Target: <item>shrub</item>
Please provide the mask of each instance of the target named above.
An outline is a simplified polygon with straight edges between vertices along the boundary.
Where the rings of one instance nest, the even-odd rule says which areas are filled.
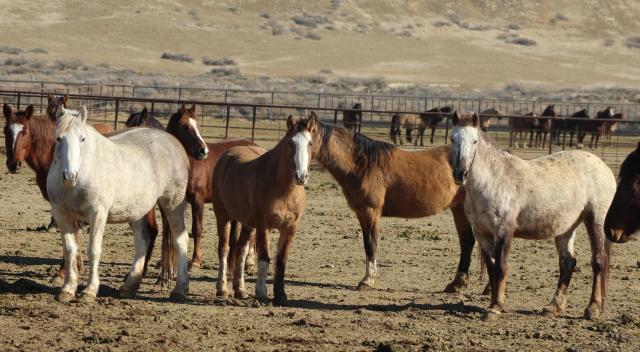
[[[533,46],[537,45],[537,42],[535,40],[527,38],[516,38],[511,41],[510,42],[510,43],[523,46]]]
[[[240,71],[235,68],[231,69],[233,68],[219,67],[221,68],[215,68],[211,69],[210,74],[218,76],[236,76],[240,75]]]
[[[275,36],[283,35],[287,33],[287,30],[275,20],[269,20],[261,27],[271,32],[272,35]]]
[[[635,36],[631,37],[628,37],[625,42],[625,45],[630,48],[633,48],[640,49],[640,36]]]
[[[294,15],[291,19],[295,24],[311,28],[315,28],[321,25],[327,24],[331,24],[331,21],[326,16],[317,14],[313,14],[305,12],[302,12],[302,14]]]
[[[186,54],[172,53],[171,53],[166,52],[162,54],[161,59],[162,59],[181,62],[187,62],[191,63],[194,61],[192,57]]]
[[[17,57],[13,58],[8,58],[4,61],[4,65],[9,66],[22,66],[27,64],[27,60],[25,58],[21,57]]]
[[[82,66],[83,66],[83,62],[81,60],[77,59],[65,59],[61,60],[56,60],[54,64],[52,64],[51,68],[55,70],[75,70]]]
[[[202,58],[204,64],[208,66],[220,66],[233,65],[237,65],[236,61],[234,59],[225,57],[217,59],[211,58],[206,56]]]
[[[4,46],[0,47],[0,53],[8,54],[13,55],[17,55],[22,53],[24,51],[20,48],[7,46]]]
[[[48,54],[48,51],[46,49],[42,48],[34,48],[29,50],[30,53],[43,54]]]

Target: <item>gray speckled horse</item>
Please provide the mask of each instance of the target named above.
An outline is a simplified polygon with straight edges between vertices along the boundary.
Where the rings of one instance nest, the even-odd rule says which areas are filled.
[[[106,138],[86,124],[87,110],[83,105],[79,112],[62,108],[57,111],[56,146],[53,162],[47,178],[47,190],[52,206],[52,213],[59,226],[63,241],[66,277],[57,298],[61,303],[74,299],[79,275],[75,264],[78,248],[73,233],[79,231],[77,224],[81,221],[91,224],[88,253],[90,264],[89,282],[79,298],[84,301],[91,301],[96,297],[99,286],[98,269],[105,223],[129,223],[135,235],[135,257],[126,281],[120,288],[120,296],[132,297],[138,288],[141,279],[150,236],[144,215],[157,204],[164,210],[169,223],[178,259],[177,284],[171,295],[173,299],[182,300],[186,298],[188,283],[186,258],[188,237],[184,223],[185,193],[188,180],[189,164],[186,153],[179,141],[164,131],[146,128],[132,129]]]
[[[616,180],[610,168],[600,159],[591,153],[580,151],[562,152],[528,161],[523,160],[499,149],[479,128],[480,118],[476,113],[462,118],[456,111],[452,119],[454,127],[452,132],[454,177],[457,183],[464,184],[466,189],[465,212],[487,263],[492,294],[491,304],[484,318],[490,319],[498,317],[503,310],[506,280],[508,273],[507,259],[513,237],[538,240],[554,238],[560,258],[560,276],[556,292],[550,304],[544,310],[547,315],[555,315],[564,311],[568,286],[576,263],[574,251],[575,230],[581,222],[585,224],[591,244],[592,254],[593,282],[591,301],[584,313],[585,318],[592,319],[598,317],[603,308],[609,259],[609,243],[605,237],[603,226],[607,210],[612,201],[616,188]]]

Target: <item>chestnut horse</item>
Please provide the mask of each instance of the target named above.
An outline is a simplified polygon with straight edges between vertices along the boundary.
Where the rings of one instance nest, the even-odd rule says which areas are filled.
[[[192,235],[194,239],[194,251],[189,268],[200,268],[202,261],[202,254],[201,249],[203,234],[203,213],[205,203],[212,203],[214,198],[212,180],[214,167],[223,153],[228,149],[235,146],[257,146],[254,142],[242,139],[228,140],[215,143],[205,143],[198,131],[197,124],[196,106],[194,105],[188,110],[183,104],[180,109],[170,117],[166,130],[177,138],[187,151],[196,151],[202,148],[207,148],[207,155],[203,158],[194,158],[189,152],[189,179],[186,198],[192,209]]]
[[[271,229],[278,229],[280,233],[274,278],[274,304],[283,305],[288,303],[284,285],[284,278],[289,248],[296,233],[299,220],[304,210],[306,201],[304,185],[308,181],[312,136],[317,133],[318,126],[314,117],[304,130],[294,130],[295,122],[290,115],[287,122],[288,131],[281,141],[270,151],[254,146],[243,146],[230,148],[220,159],[214,169],[213,182],[213,206],[217,223],[219,241],[218,245],[219,265],[217,285],[217,295],[224,297],[228,296],[227,283],[227,258],[229,254],[229,238],[230,222],[235,220],[243,224],[238,242],[233,275],[234,297],[246,299],[247,295],[244,285],[244,262],[248,252],[252,230],[256,229],[256,240],[259,265],[255,291],[258,299],[267,299],[266,279],[270,262],[269,251],[269,238]]]
[[[607,213],[604,224],[604,230],[607,237],[610,241],[618,243],[624,243],[629,241],[631,237],[637,234],[640,229],[640,189],[638,185],[640,182],[640,142],[638,142],[637,148],[626,157],[620,168],[619,179],[619,183],[613,201],[610,206]]]
[[[450,161],[451,146],[443,146],[416,152],[404,151],[389,143],[372,140],[361,134],[355,134],[343,128],[323,123],[317,123],[313,112],[308,120],[299,120],[293,132],[309,131],[313,144],[312,154],[331,174],[340,185],[350,208],[354,211],[361,226],[366,257],[366,274],[357,287],[363,289],[374,285],[377,263],[376,254],[380,235],[378,227],[381,217],[420,218],[435,215],[450,207],[452,212],[460,243],[461,255],[455,279],[445,288],[445,292],[457,292],[466,287],[472,252],[475,242],[472,230],[464,214],[463,204],[465,191],[454,183]]]

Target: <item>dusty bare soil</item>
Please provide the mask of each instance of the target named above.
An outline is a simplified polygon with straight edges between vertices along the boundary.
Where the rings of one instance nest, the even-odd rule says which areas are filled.
[[[453,223],[449,212],[430,218],[417,220],[383,219],[379,275],[376,289],[355,292],[354,287],[364,273],[364,256],[357,219],[349,210],[338,186],[326,172],[314,170],[307,189],[308,205],[290,255],[286,282],[290,303],[289,307],[275,307],[255,301],[222,300],[214,297],[217,262],[214,247],[217,243],[212,212],[207,212],[205,219],[205,266],[191,275],[190,296],[185,304],[168,302],[169,291],[154,284],[156,269],[144,280],[137,299],[126,300],[115,297],[133,254],[133,239],[127,226],[108,224],[101,265],[102,284],[97,302],[93,304],[59,304],[53,298],[58,289],[48,281],[61,259],[60,236],[39,230],[49,219],[49,205],[41,198],[30,169],[23,169],[16,175],[3,172],[0,176],[0,325],[0,351],[71,350],[75,351],[242,350],[460,350],[556,350],[579,351],[604,350],[638,350],[640,346],[640,241],[615,246],[607,310],[600,321],[585,321],[581,318],[588,301],[591,283],[588,241],[582,228],[577,241],[578,271],[573,275],[567,312],[557,318],[544,317],[539,313],[552,297],[558,274],[557,258],[553,241],[515,241],[511,258],[511,274],[507,289],[507,313],[495,323],[480,320],[489,298],[480,294],[485,281],[479,277],[475,257],[470,287],[462,294],[446,294],[441,292],[452,277],[457,263],[458,245]],[[248,289],[254,291],[254,276],[249,276]],[[86,280],[86,268],[81,279]]]

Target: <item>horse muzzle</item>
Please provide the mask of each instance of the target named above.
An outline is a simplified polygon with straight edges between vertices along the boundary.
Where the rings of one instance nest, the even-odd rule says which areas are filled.
[[[453,174],[454,182],[458,185],[464,185],[466,182],[468,174],[468,171],[463,169],[454,169]]]
[[[62,175],[63,177],[63,183],[65,187],[69,188],[73,187],[77,184],[78,178],[78,174],[77,172],[63,171]]]
[[[6,165],[10,173],[15,174],[20,170],[22,163],[23,162],[19,161],[11,162],[7,161]]]
[[[209,152],[207,148],[199,148],[196,153],[196,158],[199,160],[203,160],[207,158]]]
[[[306,185],[306,184],[308,180],[309,176],[308,172],[298,172],[297,170],[294,174],[294,181],[296,185]]]

